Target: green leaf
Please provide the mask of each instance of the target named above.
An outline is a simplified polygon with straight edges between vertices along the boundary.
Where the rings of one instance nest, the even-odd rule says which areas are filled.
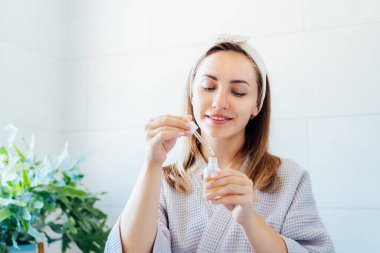
[[[88,194],[84,191],[71,186],[60,186],[50,185],[46,187],[43,187],[45,190],[51,193],[56,193],[63,196],[67,196],[75,198],[75,197],[80,198],[87,195]]]
[[[9,156],[7,151],[5,147],[6,146],[1,146],[0,149],[0,155],[3,155],[7,157],[8,159]]]
[[[27,208],[25,208],[23,209],[23,213],[22,217],[24,220],[29,221],[31,220],[31,215],[29,211],[28,212]]]
[[[7,206],[11,204],[13,204],[17,206],[24,207],[26,206],[26,203],[22,201],[18,200],[10,199],[1,198],[0,196],[0,205]]]
[[[0,156],[5,156],[5,159],[3,159],[3,163],[4,165],[8,165],[9,159],[9,155],[5,147],[6,146],[2,146],[1,148],[0,146]]]
[[[65,233],[62,239],[62,248],[61,246],[62,252],[66,252],[69,247],[69,246],[71,239],[70,237],[69,239]]]
[[[49,245],[57,241],[62,240],[62,238],[53,238],[48,235],[45,233],[45,235],[47,239],[47,241]]]
[[[9,208],[10,207],[6,207],[1,209],[0,210],[0,222],[1,222],[6,219],[10,217],[12,214]]]
[[[19,150],[15,144],[13,144],[13,148],[14,148],[16,152],[24,163],[25,159],[26,161],[25,155]]]
[[[64,177],[65,184],[70,184],[71,180],[71,178],[65,173],[63,173],[63,179]]]
[[[22,183],[23,182],[19,181],[17,183],[13,185],[13,191],[12,193],[13,197],[19,196],[24,190],[23,185],[22,187]]]
[[[30,185],[30,180],[27,173],[26,169],[24,168],[22,171],[23,179],[24,183],[24,187],[29,187]]]
[[[48,225],[55,233],[60,234],[64,233],[64,230],[62,225],[53,223],[54,222],[49,222]]]
[[[41,233],[37,231],[34,227],[30,226],[27,232],[30,236],[32,236],[35,240],[39,241],[43,239],[43,237]]]
[[[41,201],[36,201],[33,205],[34,208],[37,209],[41,209],[44,205],[45,204]]]
[[[29,222],[22,219],[20,221],[22,226],[25,232],[26,230],[26,233],[29,229]]]

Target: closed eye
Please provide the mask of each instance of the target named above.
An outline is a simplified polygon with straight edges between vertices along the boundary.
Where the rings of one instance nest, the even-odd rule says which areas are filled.
[[[216,88],[210,87],[206,87],[202,86],[203,89],[207,91],[211,91],[215,89]]]
[[[238,97],[241,97],[246,95],[246,93],[241,93],[232,91],[233,94]]]
[[[232,94],[237,97],[241,97],[246,95],[246,93],[237,92],[235,91],[231,91]],[[210,92],[216,89],[214,88],[216,87],[211,87],[201,86],[203,90]]]

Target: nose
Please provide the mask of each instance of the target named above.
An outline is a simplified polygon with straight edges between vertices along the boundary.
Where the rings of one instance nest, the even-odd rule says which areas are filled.
[[[214,93],[213,101],[212,103],[212,107],[216,109],[228,109],[229,107],[229,101],[227,92],[222,90],[223,89],[219,89],[218,91]]]

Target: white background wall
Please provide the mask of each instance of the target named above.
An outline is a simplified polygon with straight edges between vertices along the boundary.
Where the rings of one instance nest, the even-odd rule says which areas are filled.
[[[380,78],[377,73],[380,66],[380,2],[373,0],[306,0],[266,1],[248,0],[226,1],[122,0],[105,1],[95,0],[48,1],[44,0],[0,0],[0,123],[5,124],[11,121],[21,127],[23,134],[36,133],[40,152],[57,153],[67,139],[70,143],[71,155],[89,154],[89,158],[83,165],[86,185],[93,191],[108,191],[99,206],[109,214],[109,226],[114,223],[128,198],[143,161],[144,149],[143,127],[148,117],[166,113],[180,113],[183,89],[190,67],[210,38],[221,33],[244,34],[251,36],[258,50],[266,61],[272,80],[273,111],[271,149],[275,154],[295,160],[310,171],[315,194],[322,217],[334,240],[337,252],[376,252],[380,246],[378,238],[380,231],[380,174],[377,159],[380,154],[380,103],[376,101],[380,94]],[[176,150],[170,156],[169,161],[174,159]]]

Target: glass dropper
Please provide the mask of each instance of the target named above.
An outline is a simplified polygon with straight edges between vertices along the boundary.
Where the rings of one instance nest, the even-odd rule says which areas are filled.
[[[209,152],[210,156],[215,156],[215,153],[211,147],[206,144],[204,140],[201,136],[197,131],[198,127],[196,123],[192,121],[190,123],[191,126],[191,130],[193,134],[198,140],[207,150]]]

